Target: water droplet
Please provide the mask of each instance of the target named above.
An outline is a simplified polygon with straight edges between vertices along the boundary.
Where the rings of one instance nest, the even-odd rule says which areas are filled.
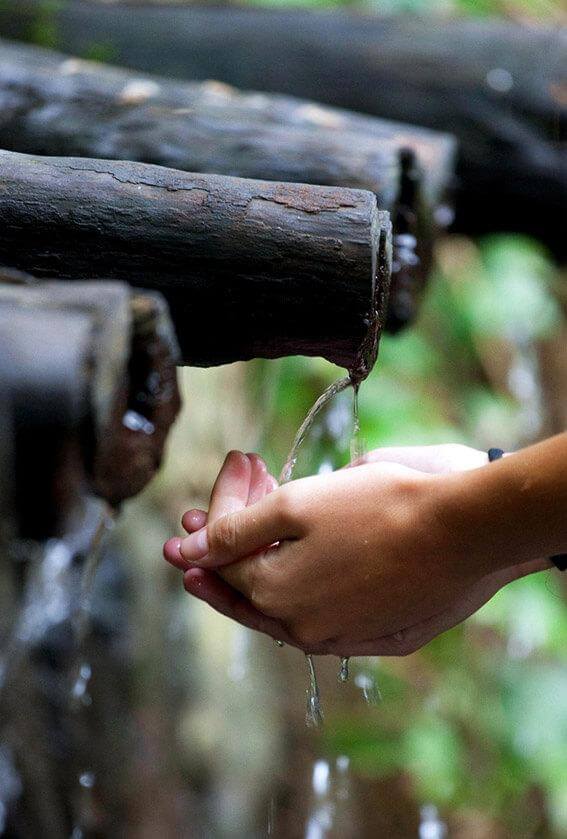
[[[323,797],[328,794],[330,786],[330,767],[328,761],[321,759],[315,762],[312,775],[312,787],[315,794],[319,797]]]
[[[360,672],[355,675],[354,681],[356,686],[362,691],[364,699],[369,705],[376,705],[380,703],[382,699],[382,696],[374,676],[366,672]]]
[[[502,93],[507,93],[512,89],[514,82],[512,74],[507,70],[503,68],[494,68],[487,72],[485,79],[488,86],[497,92]]]
[[[439,817],[437,808],[433,804],[428,804],[421,807],[420,812],[420,821],[418,835],[420,839],[444,839],[447,835],[447,827]]]
[[[448,205],[442,204],[435,208],[433,215],[435,223],[442,228],[447,228],[454,222],[454,210]]]
[[[155,432],[155,425],[137,412],[129,409],[124,415],[122,421],[123,425],[131,431],[144,433],[149,436]]]
[[[80,786],[86,789],[93,789],[95,782],[95,775],[92,771],[88,771],[82,773],[79,777],[79,782]]]

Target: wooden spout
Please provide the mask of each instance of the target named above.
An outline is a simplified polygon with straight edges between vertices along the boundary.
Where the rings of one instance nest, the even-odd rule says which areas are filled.
[[[372,368],[384,319],[391,264],[391,228],[388,212],[378,211],[375,196],[368,191],[260,181],[212,175],[197,175],[145,164],[88,159],[39,157],[0,151],[0,217],[0,261],[9,261],[37,276],[76,280],[106,277],[162,292],[169,304],[184,363],[208,366],[243,359],[299,354],[322,356],[362,377]]]

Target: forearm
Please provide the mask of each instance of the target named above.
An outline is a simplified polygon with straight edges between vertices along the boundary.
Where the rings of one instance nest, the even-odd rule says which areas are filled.
[[[478,563],[486,573],[567,551],[567,432],[513,454],[497,462],[465,474],[446,476],[441,483],[439,497],[435,499],[435,513],[464,561]]]

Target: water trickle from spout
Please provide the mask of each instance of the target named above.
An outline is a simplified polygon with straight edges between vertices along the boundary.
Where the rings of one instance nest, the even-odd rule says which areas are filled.
[[[349,657],[342,657],[340,660],[340,667],[338,677],[339,682],[343,683],[348,681],[349,677]]]
[[[76,646],[79,650],[83,644],[89,629],[90,611],[94,581],[101,557],[101,551],[106,537],[114,525],[114,518],[109,508],[104,507],[101,512],[99,521],[88,546],[82,572],[79,605],[79,609],[75,616],[74,624],[76,642]]]
[[[300,449],[312,428],[315,420],[322,410],[339,394],[352,385],[353,391],[353,408],[352,417],[353,423],[350,449],[351,461],[359,458],[363,453],[363,446],[360,435],[359,398],[360,381],[349,375],[338,380],[328,387],[315,402],[302,423],[296,435],[291,448],[280,475],[279,481],[281,485],[292,480],[293,475]],[[323,718],[320,697],[313,657],[307,654],[309,681],[307,693],[307,712],[306,719],[307,725],[311,727],[321,725]],[[349,657],[342,657],[338,677],[339,681],[346,682],[349,677]],[[329,461],[323,461],[317,474],[325,474],[333,471],[333,464]],[[340,421],[337,428],[331,428],[334,424],[328,423],[336,440],[341,436]],[[276,640],[277,646],[283,646],[281,641]]]
[[[362,456],[364,452],[364,447],[360,431],[359,398],[359,392],[360,384],[353,384],[353,426],[351,440],[350,452],[351,462]]]
[[[313,425],[315,419],[322,409],[326,407],[336,395],[347,389],[352,383],[350,375],[336,381],[326,389],[316,401],[306,416],[297,433],[290,451],[280,475],[279,482],[282,484],[289,482],[292,478],[299,451],[309,432]]]
[[[320,699],[320,695],[316,673],[312,655],[307,654],[306,657],[309,678],[308,687],[306,693],[307,697],[306,724],[309,727],[319,727],[323,722],[323,713]]]
[[[306,416],[297,433],[279,478],[280,485],[291,481],[297,461],[299,450],[309,433],[318,414],[340,393],[353,384],[350,375],[336,381],[326,389],[316,401]],[[307,703],[306,724],[311,727],[317,727],[322,723],[323,717],[315,668],[312,656],[306,655],[309,675],[309,682],[307,692]],[[279,646],[283,646],[281,642],[276,641]]]

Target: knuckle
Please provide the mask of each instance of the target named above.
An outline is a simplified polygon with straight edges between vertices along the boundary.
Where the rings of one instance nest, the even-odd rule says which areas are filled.
[[[209,531],[209,550],[214,553],[225,554],[231,554],[237,549],[238,543],[238,524],[236,516],[232,515],[227,515],[220,518]]]

